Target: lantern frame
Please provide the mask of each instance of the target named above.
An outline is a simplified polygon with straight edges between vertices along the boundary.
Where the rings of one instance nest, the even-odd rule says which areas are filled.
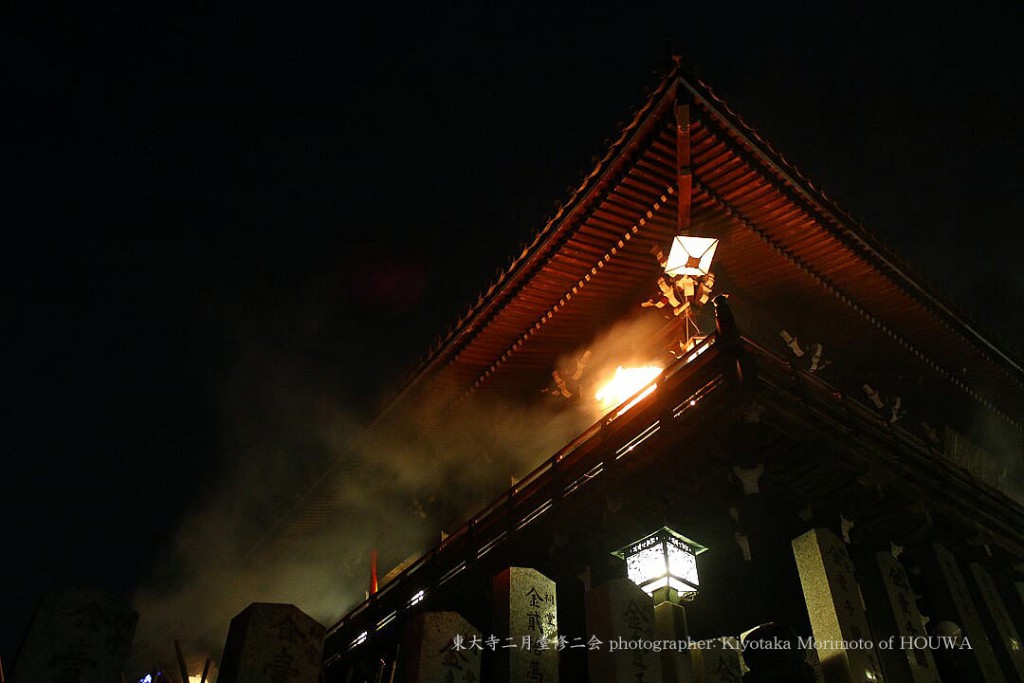
[[[676,590],[682,600],[691,600],[695,598],[699,589],[699,579],[695,557],[708,549],[667,527],[663,527],[611,554],[626,561],[628,578],[644,591],[653,596],[656,591],[666,588]]]
[[[665,273],[673,277],[686,275],[699,278],[707,276],[710,272],[711,264],[719,243],[718,238],[712,238],[683,235],[674,236],[664,269]]]

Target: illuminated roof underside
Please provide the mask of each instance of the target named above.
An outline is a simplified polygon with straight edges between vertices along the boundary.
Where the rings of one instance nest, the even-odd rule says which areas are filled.
[[[676,103],[689,104],[692,188],[689,233],[718,239],[715,257],[716,292],[729,292],[742,332],[778,335],[778,329],[800,327],[801,338],[820,341],[833,353],[843,352],[833,367],[852,371],[869,365],[877,375],[914,378],[906,390],[947,402],[938,409],[945,415],[965,414],[979,407],[1019,434],[1024,417],[1024,371],[1016,360],[979,333],[955,308],[909,272],[907,267],[752,131],[703,82],[686,80],[676,68],[664,78],[579,187],[431,351],[381,417],[441,396],[450,408],[478,392],[534,394],[546,384],[558,356],[584,343],[594,332],[646,298],[663,268],[651,254],[653,244],[668,249],[677,231]],[[331,501],[321,500],[293,521],[293,531],[314,528],[331,512]],[[772,311],[773,329],[752,329],[765,311]]]
[[[908,273],[907,267],[754,133],[701,81],[689,82],[675,70],[667,76],[572,196],[429,354],[395,405],[424,386],[449,392],[455,401],[488,385],[533,381],[549,371],[555,358],[618,305],[627,305],[652,284],[660,267],[648,252],[652,243],[668,245],[675,233],[676,200],[674,107],[677,96],[690,104],[693,185],[691,232],[719,238],[716,265],[724,262],[731,292],[748,309],[776,306],[781,299],[809,313],[803,323],[816,319],[829,324],[814,333],[823,340],[856,329],[862,348],[886,350],[871,357],[874,365],[941,378],[945,392],[951,383],[1020,430],[1024,400],[1024,373],[1018,361],[989,341],[936,293]]]

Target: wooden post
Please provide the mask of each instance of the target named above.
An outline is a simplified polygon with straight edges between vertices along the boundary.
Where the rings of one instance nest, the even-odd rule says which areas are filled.
[[[395,653],[391,668],[389,679],[389,683],[395,683],[396,672],[397,670],[400,653],[401,643],[396,644]]]
[[[182,683],[189,683],[189,677],[187,668],[183,654],[181,643],[178,639],[174,641],[177,659],[182,679]]]
[[[677,102],[675,111],[676,119],[676,164],[678,196],[677,227],[677,234],[684,234],[689,230],[692,189],[692,181],[690,143],[690,117],[688,105]]]

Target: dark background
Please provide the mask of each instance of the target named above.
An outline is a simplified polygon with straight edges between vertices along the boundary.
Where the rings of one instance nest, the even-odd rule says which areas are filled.
[[[949,3],[917,11],[840,3],[730,6],[718,11],[677,2],[664,6],[489,8],[423,4],[329,11],[115,7],[16,14],[0,30],[5,89],[3,284],[5,454],[0,469],[0,563],[0,655],[8,668],[38,597],[53,586],[99,585],[127,597],[157,568],[182,515],[233,476],[223,446],[234,438],[226,414],[274,380],[246,371],[252,358],[285,356],[305,369],[303,378],[368,417],[425,351],[568,193],[677,52],[783,154],[988,328],[1018,349],[1022,340],[1021,224],[1024,214],[1019,43],[1022,10]]]

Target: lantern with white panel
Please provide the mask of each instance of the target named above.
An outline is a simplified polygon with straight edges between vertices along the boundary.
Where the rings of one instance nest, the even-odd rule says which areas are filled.
[[[719,243],[719,239],[684,235],[679,235],[674,238],[664,270],[669,276],[688,276],[699,278],[709,275],[711,264]]]
[[[667,258],[658,247],[655,251],[665,275],[658,279],[660,294],[642,305],[646,307],[670,308],[673,315],[682,320],[682,338],[679,343],[679,351],[684,354],[704,338],[695,319],[695,309],[699,309],[710,300],[715,278],[711,268],[719,243],[719,239],[681,234],[674,237]]]
[[[696,561],[696,556],[705,551],[705,547],[690,540],[667,527],[663,527],[651,534],[626,546],[613,554],[625,560],[628,578],[643,590],[654,597],[656,602],[665,601],[678,602],[678,600],[691,601],[696,597],[699,587],[699,580]]]

